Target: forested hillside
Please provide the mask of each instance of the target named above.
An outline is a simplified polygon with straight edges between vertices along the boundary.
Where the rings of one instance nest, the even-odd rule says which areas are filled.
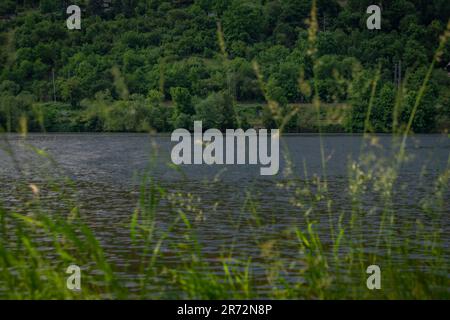
[[[331,130],[359,132],[363,127],[373,88],[374,92],[370,123],[374,132],[390,132],[394,122],[405,123],[409,117],[420,88],[447,26],[450,15],[450,2],[446,0],[391,0],[381,1],[353,0],[345,1],[317,0],[317,36],[313,54],[308,31],[312,0],[142,0],[82,1],[22,1],[2,0],[0,4],[0,126],[7,131],[16,131],[23,117],[27,117],[30,130],[64,131],[168,131],[180,127],[191,127],[194,119],[204,120],[204,127],[227,127],[274,126],[266,101],[275,101],[286,114],[300,106],[285,128],[292,132],[317,129],[316,124],[304,120],[311,116],[310,106],[316,89],[322,103],[322,117]],[[434,132],[448,130],[450,115],[450,78],[445,68],[450,61],[450,45],[448,41],[436,64],[412,126],[414,132]],[[366,8],[375,2],[382,6],[382,30],[368,30],[366,26]],[[68,30],[66,9],[71,3],[82,7],[82,30]],[[396,98],[401,95],[401,105],[396,116],[394,110]]]

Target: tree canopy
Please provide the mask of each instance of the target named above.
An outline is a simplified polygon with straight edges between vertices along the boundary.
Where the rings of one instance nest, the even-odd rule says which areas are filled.
[[[82,30],[68,30],[66,25],[68,1],[30,0],[1,2],[0,8],[0,126],[6,127],[7,108],[25,108],[14,112],[32,114],[32,105],[58,102],[71,112],[82,109],[101,96],[108,96],[112,102],[121,101],[123,109],[128,107],[133,96],[144,104],[151,104],[154,110],[164,109],[164,101],[173,101],[160,116],[150,110],[148,114],[166,118],[153,121],[166,130],[172,125],[185,125],[199,115],[226,111],[227,117],[236,117],[229,104],[264,101],[267,97],[254,70],[254,62],[258,64],[269,98],[284,106],[294,103],[312,103],[312,96],[302,91],[298,81],[301,77],[313,87],[317,86],[319,97],[325,103],[355,102],[348,130],[361,130],[363,115],[367,110],[368,91],[355,92],[361,79],[369,80],[380,68],[380,82],[377,87],[376,131],[390,131],[390,125],[382,122],[392,119],[392,105],[396,95],[395,70],[401,63],[401,79],[411,79],[410,90],[417,90],[417,81],[432,60],[439,43],[439,38],[445,31],[450,14],[450,2],[446,0],[382,0],[382,30],[366,29],[366,8],[373,2],[366,0],[317,0],[317,64],[308,54],[308,22],[312,0],[182,0],[172,1],[154,0],[70,1],[82,7]],[[437,129],[436,118],[449,118],[448,79],[442,73],[450,58],[450,46],[448,42],[433,73],[426,107],[415,125],[414,130],[427,132]],[[24,96],[30,97],[21,104],[11,102]],[[159,92],[161,102],[148,98]],[[406,100],[413,99],[414,93],[410,91]],[[234,118],[223,123],[237,124]],[[77,121],[82,123],[83,115]]]

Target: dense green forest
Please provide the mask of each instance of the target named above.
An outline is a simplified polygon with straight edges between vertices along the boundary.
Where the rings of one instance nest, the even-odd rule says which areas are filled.
[[[174,128],[191,127],[194,120],[204,120],[204,126],[217,128],[275,126],[267,101],[275,101],[285,115],[298,108],[285,127],[289,132],[314,131],[321,121],[327,131],[361,132],[369,105],[373,105],[369,121],[373,132],[390,132],[395,124],[405,123],[409,117],[419,91],[439,44],[440,38],[448,28],[450,5],[449,0],[351,0],[347,1],[317,0],[317,35],[313,55],[311,50],[308,18],[311,14],[312,0],[116,0],[108,1],[2,0],[0,4],[0,126],[5,131],[17,131],[25,118],[30,131],[149,131],[168,132]],[[448,132],[450,120],[450,77],[446,69],[450,59],[450,45],[448,41],[435,66],[412,124],[413,132]],[[368,30],[366,8],[376,1],[382,8],[382,30]],[[82,7],[82,30],[68,30],[66,9],[71,3]],[[319,121],[314,121],[312,106],[314,90],[321,100]],[[393,110],[397,102],[400,106],[396,115]]]

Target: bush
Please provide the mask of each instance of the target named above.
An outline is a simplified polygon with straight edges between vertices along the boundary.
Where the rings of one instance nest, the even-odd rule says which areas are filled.
[[[39,126],[39,130],[44,130],[50,132],[77,132],[82,131],[83,128],[80,122],[80,114],[78,110],[73,110],[70,104],[61,103],[55,102],[39,104],[33,105],[33,122]]]
[[[16,4],[15,1],[11,0],[2,0],[0,3],[0,15],[12,14],[15,13],[16,8]]]
[[[16,96],[8,94],[0,95],[0,128],[9,132],[20,131],[20,119],[23,118],[30,120],[27,122],[32,124],[29,130],[35,129],[36,125],[35,121],[34,121],[32,105],[33,105],[35,98],[31,93],[23,92]]]
[[[207,98],[199,102],[196,108],[196,120],[203,121],[203,128],[213,128],[220,129],[224,130],[234,128],[236,120],[235,117],[233,103],[228,94],[221,92],[219,93],[214,93],[210,94]]]

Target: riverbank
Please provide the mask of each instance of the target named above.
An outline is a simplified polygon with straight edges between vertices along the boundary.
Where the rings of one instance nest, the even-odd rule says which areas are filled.
[[[33,103],[21,110],[6,112],[11,117],[5,121],[3,130],[7,132],[19,132],[24,128],[21,128],[21,119],[26,119],[27,132],[127,132],[134,133],[140,132],[169,133],[176,129],[173,123],[174,104],[169,101],[154,105],[142,101],[121,101],[97,103],[93,102],[86,102],[83,106],[75,108],[69,104],[59,103]],[[285,113],[295,112],[295,116],[284,126],[284,133],[355,133],[362,132],[351,128],[351,106],[345,103],[333,104],[321,103],[319,112],[312,104],[291,103],[287,105]],[[234,108],[238,122],[233,127],[246,129],[251,128],[276,128],[277,126],[267,114],[267,103],[253,102],[237,102]],[[428,133],[448,133],[450,121],[442,116],[437,122],[437,127]],[[214,126],[217,113],[211,113],[204,121],[207,125]],[[389,133],[389,130],[381,130],[376,133]],[[202,118],[193,115],[193,119]],[[2,103],[3,108],[9,104]]]

